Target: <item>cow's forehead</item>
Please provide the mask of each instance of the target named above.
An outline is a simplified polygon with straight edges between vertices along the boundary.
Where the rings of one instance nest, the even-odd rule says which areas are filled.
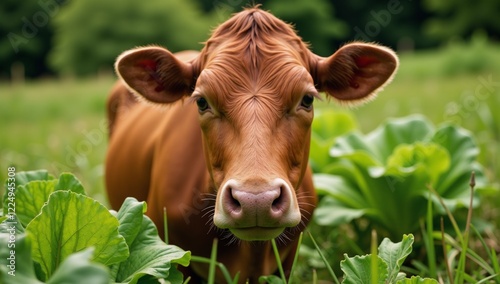
[[[238,14],[229,21],[221,25],[207,42],[201,56],[201,73],[198,79],[197,86],[200,92],[210,97],[218,106],[241,106],[246,105],[242,101],[262,102],[266,104],[266,108],[271,108],[271,103],[278,113],[296,97],[315,88],[313,81],[309,73],[308,57],[310,53],[307,47],[290,26],[272,15],[258,10],[247,10]]]
[[[255,76],[259,75],[266,66],[272,63],[276,64],[285,63],[291,60],[307,67],[309,61],[310,53],[307,46],[296,33],[290,25],[275,17],[271,14],[257,9],[249,9],[239,13],[217,28],[207,42],[201,53],[200,60],[200,69],[206,68],[214,62],[227,64],[238,65],[249,73]]]

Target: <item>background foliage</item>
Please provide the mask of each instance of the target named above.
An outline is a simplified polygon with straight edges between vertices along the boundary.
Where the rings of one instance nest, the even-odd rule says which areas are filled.
[[[92,0],[31,0],[25,1],[5,0],[0,2],[0,79],[12,77],[11,69],[22,63],[26,77],[37,77],[45,75],[87,75],[110,70],[116,55],[122,51],[138,45],[155,44],[163,45],[174,51],[182,49],[199,49],[200,43],[207,38],[211,29],[224,20],[233,12],[237,12],[243,7],[258,3],[286,21],[293,23],[301,36],[310,43],[316,53],[325,56],[346,41],[359,40],[381,42],[400,51],[433,48],[447,44],[451,40],[468,39],[477,31],[481,31],[490,39],[497,40],[500,36],[499,2],[494,0],[484,0],[477,3],[473,0],[421,1],[392,0],[382,1],[357,0],[353,1],[313,0],[306,1],[264,0],[258,1],[236,0],[153,0],[146,3],[130,0],[123,1],[113,0],[106,1]]]

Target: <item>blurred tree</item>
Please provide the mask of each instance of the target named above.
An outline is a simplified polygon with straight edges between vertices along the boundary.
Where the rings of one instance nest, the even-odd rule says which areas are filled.
[[[430,15],[422,6],[421,1],[408,1],[396,0],[376,1],[364,0],[338,1],[330,0],[335,6],[337,12],[340,18],[348,24],[349,28],[347,36],[344,40],[350,41],[354,40],[371,41],[377,42],[397,49],[428,48],[436,45],[437,41],[429,38],[422,33],[423,22]]]
[[[311,43],[311,49],[319,55],[328,56],[336,49],[336,46],[332,47],[331,40],[337,40],[345,37],[347,32],[347,27],[345,23],[334,16],[334,7],[326,0],[310,0],[306,1],[300,0],[270,0],[264,2],[263,8],[270,10],[277,17],[285,21],[293,24],[301,37],[307,42]]]
[[[439,1],[425,0],[424,5],[427,10],[434,14],[426,23],[424,32],[428,35],[445,41],[455,37],[464,38],[469,38],[477,30],[484,30],[490,38],[500,39],[500,1],[496,0],[447,0]]]
[[[203,14],[195,4],[187,0],[153,0],[145,2],[130,0],[126,1],[120,0],[72,0],[55,20],[56,33],[55,38],[55,46],[50,55],[50,62],[53,67],[60,72],[81,75],[95,74],[99,69],[111,69],[116,57],[123,51],[137,46],[155,44],[164,46],[173,52],[185,49],[200,49],[200,42],[207,39],[210,29],[215,25],[216,17]]]
[[[338,46],[332,46],[332,41],[340,41],[340,39],[345,38],[347,33],[347,25],[337,18],[334,8],[328,0],[310,0],[306,1],[302,0],[197,0],[206,12],[215,11],[219,16],[219,21],[224,20],[224,16],[228,16],[232,13],[239,12],[245,7],[251,7],[257,4],[262,4],[262,8],[269,11],[279,18],[289,23],[293,24],[299,35],[307,42],[309,42],[313,51],[320,55],[327,56],[331,54]]]
[[[51,46],[51,41],[53,33],[50,26],[51,19],[59,12],[61,3],[65,0],[46,0],[32,1],[2,0],[0,3],[0,77],[11,77],[11,66],[23,64],[26,77],[34,77],[50,73],[45,61]]]

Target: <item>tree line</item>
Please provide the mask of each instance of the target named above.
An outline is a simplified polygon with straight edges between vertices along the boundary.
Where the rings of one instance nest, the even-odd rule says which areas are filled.
[[[300,36],[311,45],[312,50],[320,55],[327,56],[345,42],[356,40],[382,43],[399,51],[434,48],[447,43],[451,40],[468,40],[474,32],[479,30],[487,34],[490,40],[498,40],[500,35],[500,0],[457,0],[435,1],[389,0],[379,1],[361,0],[345,1],[323,0],[264,0],[260,1],[238,0],[152,0],[146,1],[120,0],[1,0],[0,5],[0,78],[10,78],[18,66],[28,78],[70,74],[76,76],[94,75],[102,70],[110,71],[117,55],[124,50],[137,46],[155,44],[164,46],[173,51],[188,49],[200,49],[203,41],[208,38],[210,30],[243,7],[258,3],[281,19],[294,24]]]

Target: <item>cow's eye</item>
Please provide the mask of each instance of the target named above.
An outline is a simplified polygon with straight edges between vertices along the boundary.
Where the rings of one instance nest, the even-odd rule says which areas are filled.
[[[305,109],[308,110],[310,110],[312,107],[314,100],[314,96],[309,94],[307,94],[303,96],[300,106]]]
[[[196,103],[200,113],[203,112],[204,112],[210,109],[210,107],[206,99],[202,97],[200,97],[196,99]]]

